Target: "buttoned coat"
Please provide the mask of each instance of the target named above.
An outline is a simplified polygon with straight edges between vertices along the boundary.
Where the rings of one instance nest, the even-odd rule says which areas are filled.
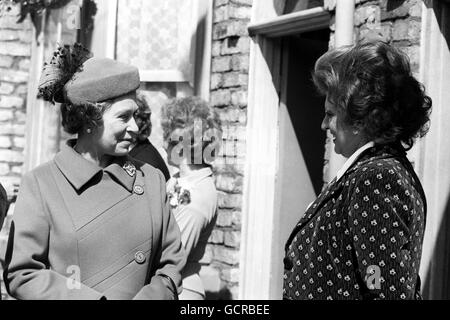
[[[401,147],[377,145],[363,152],[357,160],[337,182],[330,183],[307,210],[294,229],[286,244],[285,268],[283,293],[284,299],[415,299],[425,224],[426,206],[425,195],[418,178]]]
[[[85,159],[67,145],[51,161],[24,175],[17,200],[7,248],[4,276],[6,286],[10,294],[19,299],[97,299],[104,296],[108,299],[149,299],[163,297],[165,292],[157,292],[162,288],[155,285],[154,279],[159,275],[169,276],[180,290],[181,280],[180,273],[185,263],[185,256],[181,244],[180,231],[170,210],[165,191],[165,180],[161,172],[148,165],[128,157],[118,157],[104,169]],[[170,283],[167,279],[164,283],[169,293]]]

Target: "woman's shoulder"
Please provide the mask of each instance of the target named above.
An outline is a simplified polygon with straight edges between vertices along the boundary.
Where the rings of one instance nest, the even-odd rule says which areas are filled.
[[[215,205],[217,201],[218,196],[218,192],[216,188],[214,180],[212,176],[208,176],[198,181],[194,185],[190,187],[191,191],[195,197],[199,201],[204,203],[208,203],[210,205]]]
[[[218,192],[214,183],[214,179],[210,176],[205,178],[198,182],[198,183],[193,191],[193,201],[198,202],[200,206],[206,210],[206,215],[210,220],[215,214],[217,209],[218,203]]]
[[[393,187],[403,189],[413,186],[417,187],[417,184],[421,184],[414,178],[416,175],[413,168],[407,161],[407,159],[401,159],[397,157],[380,157],[376,156],[368,158],[364,161],[360,161],[351,172],[350,171],[346,178],[346,185],[351,186],[371,186],[375,188],[380,185]]]
[[[202,216],[209,221],[213,218],[216,212],[218,201],[218,193],[214,181],[212,177],[204,177],[204,178],[192,185],[182,184],[184,185],[178,185],[176,179],[170,179],[168,185],[168,189],[169,193],[176,193],[176,187],[179,186],[183,190],[187,190],[189,195],[189,202],[187,205],[183,206],[181,211],[186,212],[186,211],[191,212],[201,213],[202,214],[198,217]]]
[[[209,176],[202,179],[196,183],[196,189],[197,189],[202,192],[211,193],[215,193],[217,192],[214,180],[215,179],[211,176]]]
[[[33,179],[42,179],[46,180],[50,178],[50,174],[52,170],[52,168],[56,168],[55,158],[39,165],[31,170],[23,174],[22,179],[22,180]]]
[[[406,170],[401,162],[397,159],[392,157],[388,158],[373,157],[368,159],[357,164],[355,170],[358,174],[365,173],[378,172],[396,170]]]
[[[391,174],[401,174],[409,170],[405,164],[408,160],[404,151],[397,150],[388,146],[378,146],[370,149],[357,161],[352,171],[354,176],[377,174],[385,172]]]
[[[153,181],[157,179],[161,180],[164,184],[166,181],[164,175],[161,170],[145,162],[130,157],[129,160],[133,163],[136,168],[136,169],[141,171],[145,179],[149,179]]]

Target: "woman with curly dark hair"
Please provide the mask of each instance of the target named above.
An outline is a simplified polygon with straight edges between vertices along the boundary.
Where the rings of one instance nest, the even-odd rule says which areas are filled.
[[[138,108],[134,116],[138,129],[138,133],[135,138],[131,149],[130,150],[129,155],[133,158],[149,164],[158,169],[162,172],[167,182],[170,178],[170,173],[164,160],[157,149],[149,140],[152,128],[151,117],[151,110],[144,95],[140,92],[136,95],[136,101]]]
[[[53,160],[38,167],[24,175],[16,203],[9,237],[4,278],[8,292],[17,299],[174,299],[181,290],[180,272],[185,262],[179,230],[166,200],[165,179],[160,171],[128,156],[129,148],[138,130],[133,115],[137,109],[134,93],[140,84],[138,68],[109,59],[91,58],[89,52],[79,45],[61,47],[54,55],[49,64],[45,64],[39,87],[39,95],[48,101],[62,103],[62,124],[68,133],[77,134],[77,139],[70,139]]]
[[[1,183],[0,184],[0,230],[1,230],[3,223],[5,217],[6,217],[9,206],[9,203],[6,191],[3,187]]]
[[[286,244],[285,269],[283,295],[286,299],[420,299],[420,279],[418,275],[421,256],[426,214],[426,198],[420,182],[405,152],[412,147],[415,139],[426,134],[431,108],[431,99],[425,95],[423,86],[412,76],[407,56],[397,49],[383,42],[360,42],[353,46],[335,49],[326,53],[316,62],[313,79],[320,93],[326,96],[325,115],[321,129],[331,131],[336,153],[349,158],[337,175],[309,207],[294,229]]]
[[[162,124],[169,164],[179,168],[179,170],[168,183],[168,193],[175,217],[180,228],[182,243],[187,256],[187,261],[182,273],[182,282],[183,290],[179,300],[205,300],[205,292],[202,280],[199,275],[201,267],[201,260],[205,252],[206,245],[214,227],[217,216],[218,196],[211,168],[211,164],[217,154],[221,139],[218,116],[207,102],[198,97],[184,97],[170,100],[164,107],[162,111]]]

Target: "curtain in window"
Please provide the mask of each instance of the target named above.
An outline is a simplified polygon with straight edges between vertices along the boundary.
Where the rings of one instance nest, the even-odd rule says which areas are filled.
[[[323,0],[274,0],[274,9],[275,7],[277,13],[280,14],[287,14],[312,8],[325,5]]]
[[[197,13],[196,0],[118,0],[116,50],[116,59],[136,66],[142,71],[148,72],[157,71],[168,71],[171,75],[177,74],[187,81],[191,82],[193,78],[193,66],[195,54],[195,32]]]

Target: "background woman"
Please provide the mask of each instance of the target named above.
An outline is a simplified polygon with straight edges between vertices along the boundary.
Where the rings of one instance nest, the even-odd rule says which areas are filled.
[[[6,218],[7,211],[9,207],[9,204],[6,191],[5,190],[1,184],[0,185],[0,230],[2,227],[3,223],[5,216]]]
[[[286,245],[284,284],[283,294],[285,299],[413,299],[419,295],[420,283],[418,274],[421,256],[426,214],[426,198],[420,182],[406,156],[406,151],[413,146],[414,138],[425,134],[432,100],[425,95],[423,88],[412,75],[407,57],[398,50],[382,42],[368,42],[328,51],[316,63],[313,79],[320,92],[326,96],[325,115],[321,129],[330,131],[334,138],[335,152],[349,158],[335,178],[322,192],[306,212],[294,229]]]
[[[179,172],[168,183],[169,200],[174,210],[174,214],[181,231],[182,242],[187,255],[187,263],[182,272],[183,293],[179,296],[181,300],[201,300],[206,298],[203,284],[199,275],[200,267],[200,261],[204,254],[207,241],[214,227],[217,215],[217,193],[210,165],[216,154],[221,138],[218,119],[215,113],[206,102],[197,97],[189,97],[171,100],[162,110],[162,124],[167,151],[169,164],[179,167]]]
[[[5,217],[6,217],[9,206],[9,203],[7,198],[7,194],[5,190],[1,184],[0,185],[0,231],[2,228],[3,222]],[[1,288],[0,289],[0,300],[2,299]],[[3,262],[3,258],[1,258],[0,261]]]
[[[158,169],[164,174],[166,181],[170,180],[170,174],[165,162],[158,151],[148,139],[151,133],[152,126],[151,121],[151,110],[145,98],[142,93],[137,94],[136,101],[138,108],[134,116],[138,129],[138,133],[135,138],[135,140],[129,154],[133,158],[149,164]]]
[[[51,161],[36,168],[24,176],[17,200],[8,245],[4,278],[9,294],[19,299],[173,299],[180,288],[180,272],[185,260],[181,245],[179,230],[166,202],[165,179],[159,170],[128,157],[128,151],[132,140],[138,130],[133,115],[136,110],[135,92],[140,83],[138,69],[109,59],[90,58],[89,52],[79,45],[62,47],[55,53],[50,63],[45,65],[38,91],[45,100],[61,102],[63,128],[70,134],[77,134],[77,139],[71,139]]]

